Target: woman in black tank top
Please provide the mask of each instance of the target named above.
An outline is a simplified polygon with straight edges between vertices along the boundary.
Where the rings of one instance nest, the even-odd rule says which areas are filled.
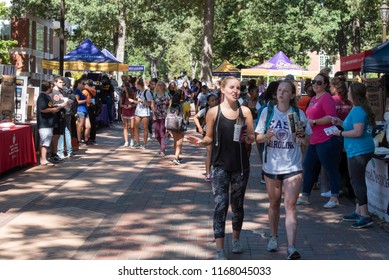
[[[242,253],[243,249],[239,241],[240,232],[242,227],[244,215],[243,203],[250,170],[249,159],[246,150],[246,144],[252,145],[254,138],[254,133],[252,116],[250,111],[247,107],[239,105],[238,101],[240,94],[240,83],[235,77],[226,77],[221,83],[221,91],[223,95],[222,103],[219,106],[211,108],[208,112],[206,118],[206,123],[207,129],[205,137],[202,139],[192,136],[187,137],[190,143],[200,146],[212,145],[212,163],[213,167],[212,174],[212,187],[215,203],[213,224],[214,234],[216,242],[216,250],[215,259],[226,259],[224,252],[225,224],[227,211],[229,206],[229,196],[231,203],[231,208],[233,213],[232,224],[233,229],[232,240],[232,253]],[[240,129],[241,133],[237,133]]]

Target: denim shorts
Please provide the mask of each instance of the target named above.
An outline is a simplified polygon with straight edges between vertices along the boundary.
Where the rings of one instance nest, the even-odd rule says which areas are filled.
[[[78,119],[79,118],[85,118],[89,117],[88,113],[86,112],[77,112]]]
[[[38,133],[39,131],[40,145],[43,147],[50,147],[53,136],[53,128],[39,128]]]

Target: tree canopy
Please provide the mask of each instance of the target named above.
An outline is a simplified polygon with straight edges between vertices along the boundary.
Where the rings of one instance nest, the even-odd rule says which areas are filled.
[[[358,52],[376,45],[381,42],[381,21],[379,15],[381,0],[214,0],[214,29],[208,34],[213,34],[212,53],[213,66],[218,65],[225,59],[236,65],[241,64],[251,66],[262,62],[281,50],[299,64],[305,66],[309,64],[307,53],[311,51],[322,52],[334,57]],[[122,53],[124,62],[146,64],[150,76],[172,77],[183,70],[198,78],[202,56],[204,13],[204,0],[66,0],[66,19],[76,30],[66,38],[69,51],[86,38],[90,38],[100,49],[105,48],[118,56]],[[27,12],[48,19],[59,20],[59,5],[61,0],[12,0],[12,13],[15,17]],[[120,41],[124,50],[120,52]]]

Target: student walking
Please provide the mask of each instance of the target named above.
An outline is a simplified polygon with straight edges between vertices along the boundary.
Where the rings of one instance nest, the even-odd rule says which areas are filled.
[[[272,252],[278,250],[278,228],[280,217],[280,209],[282,194],[284,192],[284,205],[286,214],[285,223],[288,244],[287,255],[287,259],[299,259],[302,257],[295,247],[296,233],[297,226],[296,203],[302,183],[302,155],[301,144],[309,145],[309,136],[312,132],[308,120],[303,111],[298,109],[296,99],[296,87],[292,82],[284,80],[279,85],[277,89],[277,105],[268,105],[262,112],[255,132],[257,132],[256,141],[260,143],[265,143],[263,155],[263,166],[262,168],[266,183],[266,187],[270,203],[268,213],[271,235],[268,242],[267,250]],[[294,113],[299,117],[299,119],[306,124],[306,129],[302,126],[293,136],[292,131],[296,127],[289,127],[288,116]],[[269,115],[270,109],[273,112]]]
[[[221,92],[224,96],[223,101],[219,106],[210,109],[207,114],[206,121],[207,129],[205,137],[203,139],[193,136],[188,137],[190,143],[200,146],[205,146],[212,145],[212,164],[214,168],[212,174],[212,189],[215,201],[213,224],[214,235],[216,242],[216,250],[215,259],[221,260],[226,258],[224,251],[225,227],[227,213],[229,206],[229,201],[231,201],[231,208],[233,213],[232,222],[233,233],[232,234],[232,253],[243,253],[243,248],[239,238],[243,223],[244,215],[244,211],[243,204],[250,171],[249,159],[247,153],[246,144],[252,144],[254,140],[253,122],[250,110],[245,106],[240,107],[238,100],[240,96],[240,81],[233,77],[226,77],[221,83]],[[234,129],[240,130],[240,133],[236,133],[237,137],[234,137]],[[246,129],[239,129],[244,127],[245,124]]]

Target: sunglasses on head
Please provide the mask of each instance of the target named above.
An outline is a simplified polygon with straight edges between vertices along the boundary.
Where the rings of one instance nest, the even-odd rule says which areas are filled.
[[[312,80],[311,83],[312,85],[317,84],[319,86],[323,85],[324,82],[319,80],[320,81]]]

